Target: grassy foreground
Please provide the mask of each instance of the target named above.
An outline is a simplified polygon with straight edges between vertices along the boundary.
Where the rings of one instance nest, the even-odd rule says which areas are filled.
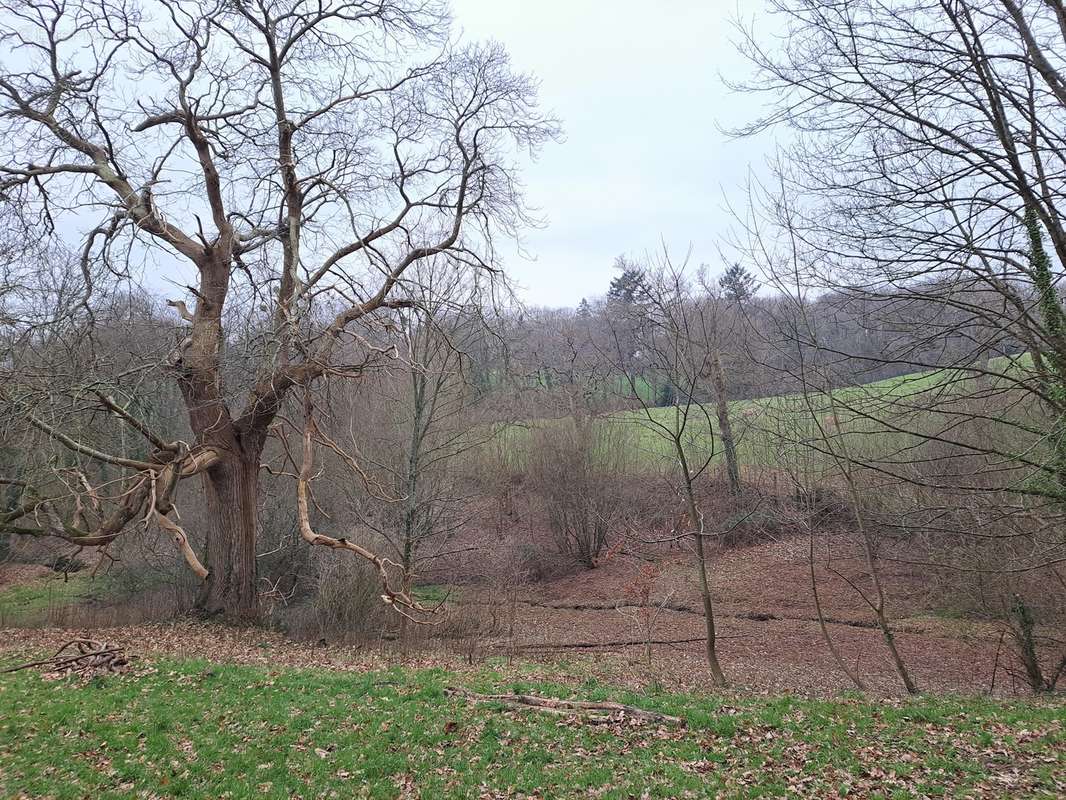
[[[28,671],[0,676],[0,797],[228,797],[307,798],[676,797],[839,796],[884,797],[945,796],[1058,797],[1066,790],[1066,706],[1061,699],[1036,703],[944,698],[883,702],[846,698],[826,702],[793,697],[689,696],[657,692],[640,695],[615,692],[590,681],[570,687],[506,676],[488,669],[460,676],[440,670],[391,670],[364,674],[209,664],[205,662],[157,662],[132,674],[81,681],[49,679]],[[684,717],[685,729],[618,723],[594,725],[544,714],[476,704],[444,693],[451,684],[483,691],[518,691],[596,699],[617,699]]]

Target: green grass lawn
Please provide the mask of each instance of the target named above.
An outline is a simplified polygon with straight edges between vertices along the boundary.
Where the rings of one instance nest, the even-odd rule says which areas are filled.
[[[435,605],[447,601],[457,601],[461,595],[461,589],[458,587],[440,584],[426,584],[412,587],[411,592],[411,596],[419,602],[426,605]]]
[[[803,472],[830,465],[829,457],[815,451],[829,450],[859,458],[890,459],[916,445],[920,438],[897,429],[917,432],[927,425],[938,426],[946,422],[935,418],[939,412],[949,408],[951,401],[972,393],[975,376],[964,370],[951,368],[903,375],[861,385],[845,387],[826,393],[813,390],[806,395],[796,394],[729,402],[729,413],[741,463],[753,466],[782,466],[783,460]],[[713,406],[690,411],[686,440],[691,450],[712,455],[716,461],[725,460]],[[613,415],[616,420],[632,421],[638,430],[634,442],[647,459],[673,461],[674,455],[671,447],[641,410]],[[1010,360],[1004,357],[992,360],[991,368],[1008,374],[1027,370],[1028,359]],[[675,411],[671,406],[650,410],[653,420],[672,428]],[[814,445],[815,450],[796,446],[799,441]]]
[[[157,662],[132,674],[81,681],[48,680],[30,670],[0,676],[0,795],[61,798],[178,797],[354,798],[605,797],[779,797],[792,789],[807,797],[844,793],[865,797],[1061,796],[1066,787],[1066,744],[1063,700],[1002,702],[983,699],[929,698],[883,703],[852,698],[824,701],[788,697],[692,696],[653,691],[642,695],[612,690],[590,681],[570,687],[506,676],[489,668],[460,676],[440,670],[400,670],[358,673],[263,668],[191,662]],[[688,722],[684,729],[619,723],[594,725],[544,714],[477,705],[444,693],[451,684],[483,691],[518,691],[596,699],[613,698],[680,716]]]

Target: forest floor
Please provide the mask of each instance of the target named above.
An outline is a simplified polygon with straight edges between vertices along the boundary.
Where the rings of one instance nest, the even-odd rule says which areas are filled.
[[[605,681],[634,688],[658,685],[677,691],[700,691],[710,687],[703,642],[705,627],[692,557],[682,549],[614,553],[596,568],[533,583],[494,586],[479,582],[429,587],[429,598],[447,597],[449,625],[416,629],[410,648],[379,640],[345,647],[323,647],[294,642],[269,629],[232,629],[188,621],[109,628],[106,633],[134,650],[192,659],[223,651],[242,664],[258,652],[247,640],[268,642],[273,655],[294,666],[358,659],[379,668],[399,657],[483,659],[497,656],[520,661],[582,661],[584,670]],[[790,692],[822,698],[854,688],[832,657],[823,638],[812,599],[808,543],[791,539],[724,549],[713,557],[712,580],[720,660],[731,684],[758,692]],[[1027,693],[1027,684],[1001,627],[937,608],[918,569],[885,561],[882,577],[888,594],[886,604],[898,649],[920,690],[1008,696]],[[837,546],[832,563],[816,558],[815,575],[827,629],[839,651],[874,696],[899,696],[903,691],[872,613],[859,590],[870,591],[863,563]],[[80,602],[95,584],[80,572],[63,580],[44,568],[0,564],[0,624],[48,604]],[[36,630],[15,627],[0,635],[0,653],[39,645],[48,648],[74,633],[55,627]],[[51,619],[77,619],[77,615],[60,606]],[[644,646],[650,621],[653,641],[650,651]],[[641,582],[648,588],[648,603],[641,601]]]
[[[540,656],[608,651],[612,657],[597,659],[599,669],[615,681],[629,672],[642,682],[655,681],[679,690],[698,690],[709,685],[703,641],[705,626],[692,556],[682,550],[613,556],[593,570],[524,586],[520,592],[469,587],[457,589],[457,602],[471,609],[490,609],[500,628],[513,635],[497,636],[492,646]],[[854,687],[835,662],[824,641],[812,597],[808,543],[798,538],[724,550],[713,557],[711,574],[720,660],[731,682],[759,691],[786,691],[823,696]],[[901,563],[884,562],[881,576],[887,592],[886,609],[902,657],[922,691],[1012,694],[1028,691],[1001,627],[937,607],[920,572]],[[836,647],[872,693],[887,696],[903,692],[869,603],[860,592],[873,595],[863,561],[838,547],[831,564],[818,555],[814,571],[826,626]],[[653,639],[650,664],[643,645],[650,619]],[[651,583],[646,604],[641,598],[641,582]]]

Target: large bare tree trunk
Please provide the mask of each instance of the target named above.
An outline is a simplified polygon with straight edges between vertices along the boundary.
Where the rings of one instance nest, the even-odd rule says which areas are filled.
[[[258,615],[256,555],[256,545],[258,537],[259,456],[257,452],[223,460],[205,473],[204,480],[207,519],[206,562],[210,569],[196,602],[197,609],[204,614],[223,614],[231,618],[251,619]]]

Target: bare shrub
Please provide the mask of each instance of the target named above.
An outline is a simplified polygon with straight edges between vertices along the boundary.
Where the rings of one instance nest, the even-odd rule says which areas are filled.
[[[1066,583],[1056,563],[1066,552],[1057,528],[1036,514],[1024,514],[1018,509],[1008,508],[1001,494],[990,494],[983,500],[969,492],[970,508],[951,508],[938,512],[934,526],[923,519],[924,529],[912,538],[910,558],[927,565],[932,582],[931,601],[949,613],[995,623],[1012,649],[1022,681],[1034,692],[1052,691],[1066,669],[1066,643],[1060,637],[1066,623]]]
[[[783,503],[790,504],[789,498],[778,498],[769,495],[753,481],[747,482],[738,492],[734,492],[728,478],[719,471],[714,471],[701,478],[695,486],[701,509],[705,517],[708,528],[705,532],[719,548],[745,547],[764,542],[787,538],[795,533],[792,527],[783,521],[777,507]],[[677,533],[688,523],[685,515],[672,532]]]
[[[527,470],[530,488],[543,502],[550,530],[559,553],[568,556],[586,568],[593,568],[612,534],[621,528],[630,508],[625,485],[631,462],[632,443],[624,425],[598,421],[593,418],[571,419],[553,421],[531,431],[528,451]]]
[[[332,554],[315,552],[312,559],[314,592],[306,600],[278,613],[279,622],[292,637],[299,639],[338,641],[357,641],[380,637],[386,624],[388,611],[380,600],[380,579],[373,566],[365,561],[352,558],[339,558]]]
[[[659,619],[675,593],[676,589],[656,593],[657,584],[662,576],[662,565],[654,563],[644,563],[625,587],[625,597],[626,605],[620,605],[617,610],[632,623],[643,643],[645,661],[650,666],[652,662],[652,646],[654,635]]]
[[[460,604],[458,597],[454,596],[446,602],[447,607],[433,625],[407,625],[402,638],[398,638],[394,646],[401,648],[404,652],[411,650],[436,650],[460,655],[469,664],[475,664],[486,649],[488,641],[502,632],[506,621],[503,597],[491,597],[488,602],[473,604]]]
[[[1060,565],[1066,556],[1062,504],[1039,497],[1009,491],[1027,476],[1014,464],[1001,465],[996,472],[989,469],[986,459],[958,444],[927,440],[918,446],[909,472],[902,472],[901,479],[877,492],[865,492],[875,517],[889,537],[906,543],[905,562],[921,568],[929,579],[930,601],[945,612],[958,616],[994,623],[1013,652],[1014,663],[1005,666],[1034,692],[1052,691],[1066,670],[1066,643],[1060,637],[1066,623],[1066,584]],[[982,442],[991,447],[1004,432],[1001,427],[972,420],[957,426],[956,437],[961,443]]]

